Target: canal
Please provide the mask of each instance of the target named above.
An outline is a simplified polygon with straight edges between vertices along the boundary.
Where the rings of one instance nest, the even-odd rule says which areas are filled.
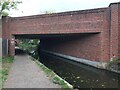
[[[55,56],[44,53],[42,53],[40,57],[40,61],[46,66],[51,69],[61,77],[71,84],[75,88],[120,88],[120,75],[115,73],[110,72],[105,70],[97,69],[90,66],[85,65],[80,63],[75,62]]]

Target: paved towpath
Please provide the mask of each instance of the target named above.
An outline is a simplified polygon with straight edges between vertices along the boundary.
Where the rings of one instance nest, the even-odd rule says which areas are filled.
[[[50,81],[49,77],[47,77],[43,71],[30,59],[28,55],[17,55],[16,57],[15,55],[15,60],[11,67],[8,77],[7,81],[4,84],[4,88],[59,88],[61,87],[57,85],[52,83],[52,81]]]

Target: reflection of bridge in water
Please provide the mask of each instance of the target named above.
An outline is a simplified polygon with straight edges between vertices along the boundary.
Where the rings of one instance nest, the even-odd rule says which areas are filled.
[[[86,10],[67,12],[59,13],[30,16],[24,17],[4,17],[3,20],[3,38],[5,38],[9,39],[9,55],[13,55],[15,54],[14,45],[11,40],[14,40],[14,38],[36,38],[41,40],[41,48],[48,51],[53,52],[64,55],[69,56],[80,58],[81,58],[95,62],[104,62],[108,61],[113,58],[113,57],[118,58],[120,57],[120,39],[119,34],[120,36],[119,28],[120,30],[119,24],[118,26],[120,19],[120,3],[111,3],[109,7],[96,9]]]

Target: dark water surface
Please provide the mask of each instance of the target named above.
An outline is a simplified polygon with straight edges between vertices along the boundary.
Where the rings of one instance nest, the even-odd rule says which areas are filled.
[[[73,84],[74,88],[120,88],[120,75],[115,73],[110,72],[105,70],[98,69],[82,64],[70,61],[69,60],[57,57],[45,54],[42,54],[41,57],[41,62],[49,68],[51,69],[61,77],[71,84],[72,86]]]

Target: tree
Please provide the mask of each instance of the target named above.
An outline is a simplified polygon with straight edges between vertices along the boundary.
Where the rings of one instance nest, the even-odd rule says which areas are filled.
[[[17,5],[22,2],[18,1],[10,0],[0,0],[0,17],[4,16],[8,16],[10,14],[7,12],[11,10],[9,9],[17,9]]]

